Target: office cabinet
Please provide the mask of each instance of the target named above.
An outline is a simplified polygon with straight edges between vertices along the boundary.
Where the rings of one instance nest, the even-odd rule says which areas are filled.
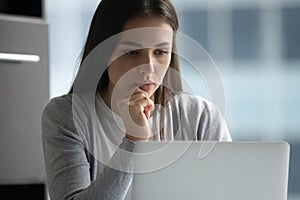
[[[48,38],[48,27],[44,20],[32,18],[23,18],[4,16],[0,16],[0,183],[32,183],[45,181],[45,174],[41,138],[41,114],[42,110],[49,99]]]

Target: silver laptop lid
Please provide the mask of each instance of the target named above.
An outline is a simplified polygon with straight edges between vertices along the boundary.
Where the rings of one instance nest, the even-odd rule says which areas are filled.
[[[171,143],[163,142],[154,142],[138,143],[135,150],[138,154],[135,158],[135,166],[136,172],[133,180],[132,191],[133,200],[173,199],[171,200],[182,199],[228,200],[287,200],[288,177],[289,161],[289,144],[284,142],[200,142],[176,141]]]

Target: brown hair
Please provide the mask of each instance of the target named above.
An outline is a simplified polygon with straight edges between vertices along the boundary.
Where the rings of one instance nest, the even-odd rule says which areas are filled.
[[[165,20],[172,28],[174,32],[178,30],[178,20],[176,12],[173,6],[169,0],[133,0],[127,1],[121,0],[102,0],[96,10],[91,23],[86,43],[84,47],[81,64],[84,60],[93,49],[102,42],[111,37],[121,32],[126,22],[130,19],[136,17],[142,17],[155,15]],[[166,99],[172,92],[167,88],[163,86],[160,86],[155,93],[155,103],[164,105],[166,103]],[[179,72],[179,66],[178,57],[176,53],[176,34],[174,34],[173,47],[171,58],[170,67]],[[106,69],[102,75],[98,84],[97,90],[105,90],[108,85],[108,73]],[[181,81],[179,77],[165,77],[164,82],[166,78],[173,79],[171,83],[175,83],[172,90],[181,91]],[[74,81],[75,82],[81,71],[80,67]],[[74,82],[73,84],[69,93],[73,93]]]

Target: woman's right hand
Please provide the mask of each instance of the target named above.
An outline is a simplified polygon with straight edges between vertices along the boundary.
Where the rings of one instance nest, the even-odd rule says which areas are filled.
[[[126,130],[126,132],[125,137],[131,140],[136,142],[139,141],[147,141],[150,137],[150,131],[148,123],[148,119],[150,118],[150,115],[154,108],[154,103],[150,98],[147,92],[144,91],[139,88],[137,88],[130,97],[121,101],[118,106],[119,108],[119,113],[121,116],[125,126]]]

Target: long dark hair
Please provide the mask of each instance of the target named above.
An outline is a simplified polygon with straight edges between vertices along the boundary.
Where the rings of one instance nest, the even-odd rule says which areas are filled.
[[[175,33],[178,29],[178,20],[176,12],[173,6],[169,0],[131,0],[127,1],[123,0],[102,0],[96,10],[91,23],[86,43],[83,52],[81,60],[81,64],[92,50],[103,41],[121,32],[126,22],[130,19],[136,17],[153,16],[153,15],[163,18],[171,27]],[[169,89],[163,86],[160,86],[155,93],[155,103],[164,105],[166,97],[171,93]],[[178,57],[176,53],[176,37],[174,33],[173,48],[171,58],[170,67],[179,72],[179,66]],[[109,79],[107,70],[106,68],[99,81],[97,89],[101,91],[107,88]],[[181,91],[181,81],[179,77],[170,77],[176,80],[171,81],[176,84],[172,90]],[[82,69],[79,68],[77,75],[69,93],[73,93],[74,84]]]

